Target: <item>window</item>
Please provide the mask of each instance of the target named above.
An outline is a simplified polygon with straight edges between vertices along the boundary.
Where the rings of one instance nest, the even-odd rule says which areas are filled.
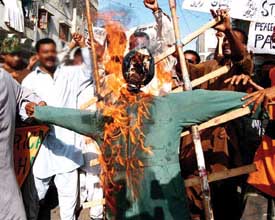
[[[42,30],[46,30],[48,29],[49,19],[51,15],[46,9],[39,9],[38,18],[38,27]]]
[[[65,23],[61,22],[59,25],[59,38],[64,41],[69,41],[70,39],[70,26]]]

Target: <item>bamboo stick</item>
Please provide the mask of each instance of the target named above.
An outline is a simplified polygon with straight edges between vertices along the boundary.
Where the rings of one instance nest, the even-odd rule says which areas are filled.
[[[195,31],[188,35],[181,41],[183,47],[189,43],[194,39],[210,28],[211,28],[218,24],[221,20],[220,16],[219,18],[218,16],[217,18],[210,21]],[[171,55],[175,52],[176,52],[176,46],[172,46],[172,47],[168,49],[164,52],[155,57],[155,63],[157,63],[161,61],[167,57]]]
[[[178,22],[178,18],[176,12],[176,5],[175,0],[169,0],[170,7],[172,16],[173,25],[175,34],[176,46],[180,62],[181,72],[182,70],[182,76],[184,84],[186,90],[192,90],[192,87],[188,72],[187,66],[185,60],[184,54],[182,48],[182,44],[180,38],[180,31]]]
[[[197,161],[199,173],[203,195],[203,199],[205,216],[206,220],[213,220],[213,212],[211,208],[211,202],[209,184],[207,179],[207,175],[206,170],[204,158],[200,137],[198,126],[193,126],[192,128],[192,132],[193,140],[197,157]],[[176,43],[176,48],[178,53],[183,80],[185,88],[185,90],[192,90],[192,85],[190,80],[186,63],[182,48],[182,44],[180,38],[180,32],[177,14],[176,13],[176,4],[175,0],[169,0],[169,4],[170,6],[173,24]],[[192,37],[188,38],[191,39]]]
[[[194,88],[210,80],[221,76],[227,73],[230,69],[230,67],[228,66],[224,66],[204,76],[194,80],[190,83],[192,83],[192,88]]]
[[[221,19],[222,18],[218,17],[214,19],[213,19],[207,23],[202,26],[198,29],[185,37],[182,41],[183,46],[187,45],[189,43],[197,37],[203,33],[207,30],[217,25],[221,20]]]
[[[196,79],[192,81],[191,80],[192,88],[193,88],[198,86],[210,80],[221,76],[227,73],[230,69],[228,66],[224,66],[220,68],[214,71],[213,71],[206,75]],[[180,87],[179,87],[175,89],[170,93],[177,93],[182,92],[182,88]]]
[[[206,122],[198,126],[199,131],[204,130],[204,129],[216,126],[238,118],[241,117],[242,117],[251,113],[251,111],[249,107],[245,107],[247,108],[241,108],[230,112],[217,117]],[[190,131],[186,131],[181,134],[181,137],[183,137],[191,134]]]
[[[208,179],[209,183],[212,182],[218,181],[242,175],[251,173],[257,171],[255,163],[250,165],[248,165],[236,168],[212,173],[208,175]],[[192,178],[184,180],[185,184],[185,187],[190,187],[195,186],[200,184],[200,179],[199,177],[196,177]]]
[[[93,21],[91,13],[91,9],[90,0],[86,0],[86,14],[87,18],[88,30],[90,38],[91,48],[91,55],[93,68],[93,72],[95,84],[95,96],[98,96],[100,93],[100,82],[99,71],[97,63],[97,59],[95,47],[94,42],[93,23]]]

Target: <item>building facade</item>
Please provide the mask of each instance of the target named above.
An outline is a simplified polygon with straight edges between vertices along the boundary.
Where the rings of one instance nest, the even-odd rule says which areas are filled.
[[[85,22],[86,18],[85,13],[85,0],[2,0],[0,3],[0,14],[5,15],[0,17],[0,42],[8,33],[14,33],[20,35],[24,41],[33,43],[42,38],[49,37],[55,40],[59,50],[63,48],[65,44],[71,40],[71,34],[74,32],[84,33],[85,29]],[[97,11],[98,4],[98,0],[91,0],[93,13]]]

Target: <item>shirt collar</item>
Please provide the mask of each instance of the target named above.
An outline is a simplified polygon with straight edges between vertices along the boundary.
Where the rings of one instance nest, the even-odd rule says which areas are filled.
[[[35,70],[35,73],[38,74],[44,73],[40,68],[38,65]],[[61,67],[59,66],[58,65],[55,71],[54,75],[56,75],[57,70]],[[46,73],[45,72],[45,74],[46,74]]]

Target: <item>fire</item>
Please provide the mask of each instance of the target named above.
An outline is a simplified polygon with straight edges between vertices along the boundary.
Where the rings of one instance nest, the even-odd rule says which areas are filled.
[[[142,129],[144,120],[150,119],[149,105],[150,105],[152,98],[151,94],[155,94],[167,84],[171,83],[172,79],[171,74],[165,70],[164,62],[156,65],[157,78],[156,85],[148,89],[148,93],[132,94],[125,89],[125,83],[122,72],[122,65],[123,59],[128,43],[125,29],[117,22],[110,22],[105,25],[107,37],[106,41],[107,45],[105,51],[102,61],[106,75],[103,80],[102,91],[103,101],[98,102],[97,106],[104,116],[113,118],[112,122],[105,124],[104,130],[103,143],[100,148],[101,152],[99,160],[102,169],[101,182],[105,194],[107,205],[115,213],[115,202],[112,193],[121,189],[122,185],[118,184],[116,180],[120,176],[121,170],[125,171],[125,183],[132,193],[132,199],[137,198],[139,186],[143,176],[144,163],[137,156],[142,152],[152,156],[151,146],[145,146],[145,136]],[[137,107],[134,116],[127,113],[128,109],[135,106]]]
[[[105,124],[103,142],[100,148],[102,152],[99,159],[102,168],[101,183],[105,193],[106,201],[109,207],[115,213],[115,202],[112,193],[119,191],[124,184],[125,184],[132,194],[133,201],[138,197],[140,182],[143,177],[143,172],[144,166],[143,161],[138,158],[140,152],[151,155],[152,153],[151,148],[145,145],[144,140],[145,136],[142,130],[144,120],[150,118],[150,114],[148,108],[152,98],[152,96],[144,94],[138,97],[134,94],[132,94],[125,89],[122,89],[120,98],[118,103],[114,104],[104,105],[102,112],[104,116],[111,117],[114,121]],[[138,108],[134,117],[128,113],[128,108],[135,106]],[[122,179],[123,183],[118,183],[119,181],[122,172]]]
[[[117,22],[110,22],[106,24],[105,28],[107,36],[107,46],[103,61],[106,76],[104,80],[104,87],[108,92],[105,91],[105,93],[113,93],[116,98],[118,98],[120,94],[121,89],[125,83],[122,73],[122,67],[121,65],[123,61],[123,57],[127,46],[127,40],[124,28]]]

